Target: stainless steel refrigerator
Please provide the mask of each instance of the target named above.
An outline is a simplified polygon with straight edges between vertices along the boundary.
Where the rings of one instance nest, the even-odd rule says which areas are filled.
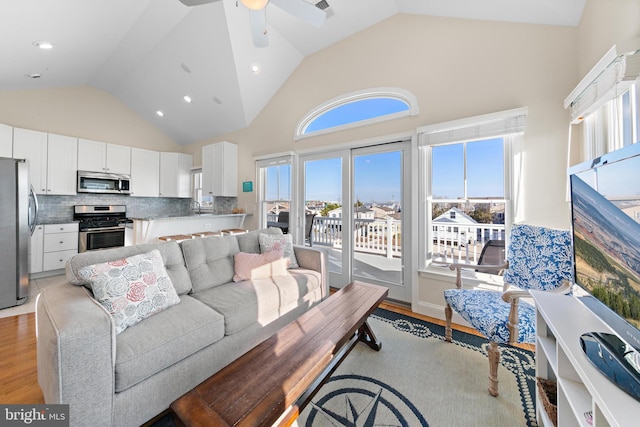
[[[22,304],[26,301],[29,293],[29,261],[28,252],[30,237],[34,230],[37,219],[37,199],[29,184],[28,164],[25,160],[6,158],[0,158],[0,309],[6,308]]]

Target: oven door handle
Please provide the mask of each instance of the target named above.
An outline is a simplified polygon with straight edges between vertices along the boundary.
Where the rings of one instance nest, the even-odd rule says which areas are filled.
[[[124,230],[124,227],[120,226],[115,226],[117,227],[96,228],[91,228],[85,229],[79,232],[94,232],[92,233],[101,232],[106,232]]]

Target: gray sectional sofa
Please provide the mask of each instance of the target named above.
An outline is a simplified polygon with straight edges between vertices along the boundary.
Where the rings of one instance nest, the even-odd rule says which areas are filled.
[[[258,233],[280,234],[280,229],[269,228],[235,236],[210,237],[178,242],[173,241],[82,253],[71,258],[67,265],[67,276],[71,282],[78,282],[78,272],[83,267],[158,250],[181,302],[147,318],[117,334],[111,316],[92,295],[90,287],[69,283],[45,288],[38,298],[36,309],[38,379],[47,404],[64,403],[70,405],[71,426],[139,426],[169,408],[170,403],[299,316],[327,296],[325,256],[320,249],[294,246],[299,268],[288,270],[288,275],[234,282],[234,255],[238,252],[259,253]]]

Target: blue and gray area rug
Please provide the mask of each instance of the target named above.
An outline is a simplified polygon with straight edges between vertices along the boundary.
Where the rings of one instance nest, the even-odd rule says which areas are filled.
[[[382,344],[382,349],[377,352],[364,345],[357,345],[332,376],[322,387],[296,421],[297,427],[338,426],[357,427],[362,426],[454,427],[491,426],[537,426],[535,415],[535,361],[533,352],[501,345],[501,363],[498,374],[500,395],[494,398],[488,394],[488,377],[487,340],[477,336],[453,330],[453,344],[444,340],[444,327],[378,308],[369,320],[370,326]],[[169,415],[155,423],[154,427],[173,425]]]
[[[453,330],[453,344],[444,340],[444,327],[378,308],[369,321],[374,332],[382,344],[382,350],[376,352],[363,345],[358,345],[314,398],[297,420],[298,427],[323,426],[506,426],[537,426],[535,415],[535,357],[533,352],[507,346],[501,347],[502,356],[499,371],[499,395],[496,399],[488,394],[488,377],[487,340],[477,336]]]

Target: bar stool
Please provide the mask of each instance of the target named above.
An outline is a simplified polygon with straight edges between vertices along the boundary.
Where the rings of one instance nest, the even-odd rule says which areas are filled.
[[[237,228],[233,228],[231,229],[225,229],[221,230],[223,236],[224,235],[235,235],[244,234],[248,232],[248,230],[244,229]]]
[[[204,231],[202,232],[196,232],[191,234],[192,238],[199,238],[215,236],[221,236],[224,234],[220,231]]]
[[[188,240],[193,238],[192,235],[182,234],[179,234],[175,235],[171,235],[158,237],[157,239],[161,241],[175,241],[179,242],[184,240]]]

